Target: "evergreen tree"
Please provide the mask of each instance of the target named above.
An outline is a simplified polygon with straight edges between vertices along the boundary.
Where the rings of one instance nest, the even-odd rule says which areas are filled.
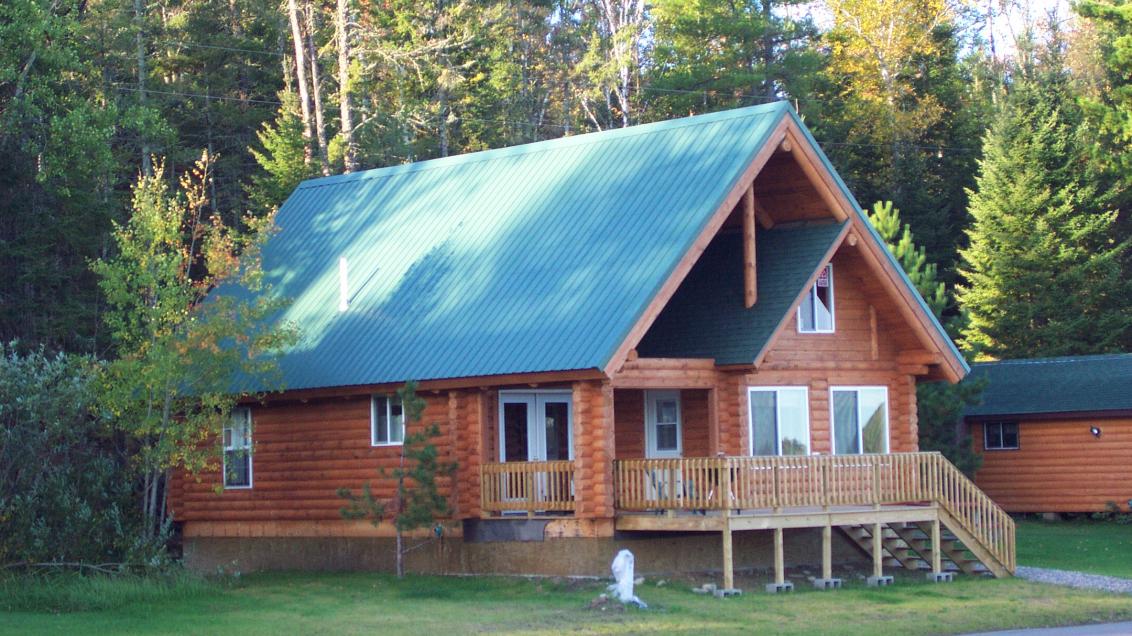
[[[302,125],[298,112],[297,98],[292,91],[280,92],[281,105],[273,122],[265,122],[257,135],[262,150],[254,147],[248,149],[263,172],[252,175],[246,186],[248,197],[254,209],[262,212],[277,208],[303,180],[315,175],[315,170],[306,159]]]
[[[969,210],[974,222],[968,232],[970,246],[962,251],[964,284],[958,290],[959,305],[969,314],[970,323],[963,331],[965,346],[983,357],[1012,358],[1097,353],[1117,350],[1132,328],[1132,288],[1121,272],[1121,258],[1128,251],[1129,240],[1113,236],[1117,213],[1107,208],[1102,180],[1087,159],[1090,143],[1083,132],[1082,118],[1056,43],[1039,60],[1018,69],[1014,82],[983,142],[984,154]]]
[[[899,262],[916,288],[937,317],[941,317],[948,304],[944,283],[938,280],[938,269],[936,264],[928,262],[924,248],[914,243],[911,227],[901,222],[900,213],[891,201],[877,201],[868,213],[868,217],[890,250]]]

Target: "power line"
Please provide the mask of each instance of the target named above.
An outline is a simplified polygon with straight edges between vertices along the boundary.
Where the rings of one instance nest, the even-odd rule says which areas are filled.
[[[280,106],[282,102],[271,100],[223,96],[181,92],[156,90],[147,88],[143,90],[135,87],[123,86],[114,86],[115,90],[133,92],[144,92],[147,94],[157,94],[171,96],[203,98],[207,100],[230,101]]]
[[[168,44],[193,48],[227,51],[279,57],[283,57],[284,53],[277,51],[273,51],[233,47],[217,45],[201,44],[189,42],[172,40],[157,41],[161,44]]]

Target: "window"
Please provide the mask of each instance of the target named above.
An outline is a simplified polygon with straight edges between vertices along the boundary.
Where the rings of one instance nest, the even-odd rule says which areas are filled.
[[[233,410],[230,416],[228,425],[223,429],[223,475],[225,488],[252,488],[252,446],[251,441],[252,425],[250,408],[240,407]]]
[[[764,455],[808,455],[810,451],[808,400],[808,390],[804,387],[749,387],[750,424],[750,454],[755,456]]]
[[[1017,422],[986,422],[984,425],[984,448],[987,450],[1014,450],[1019,449],[1019,428]]]
[[[819,274],[813,288],[804,296],[798,310],[798,332],[803,333],[832,333],[834,329],[834,306],[832,264],[827,264]]]
[[[404,434],[404,425],[402,409],[402,404],[398,398],[385,396],[373,396],[371,400],[371,442],[373,446],[398,445],[403,444]]]
[[[661,391],[651,390],[646,392],[646,456],[652,458],[667,458],[680,457],[682,452],[681,435],[680,391]]]
[[[835,387],[831,390],[831,406],[834,440],[834,452],[837,454],[888,453],[888,411],[886,387]]]

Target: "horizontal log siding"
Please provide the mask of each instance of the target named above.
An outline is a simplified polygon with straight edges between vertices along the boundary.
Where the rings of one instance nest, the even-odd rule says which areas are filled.
[[[310,401],[306,403],[290,402],[252,407],[253,427],[253,488],[216,491],[220,483],[219,470],[194,476],[179,474],[174,477],[172,504],[175,519],[184,522],[217,521],[338,521],[342,502],[336,495],[337,488],[348,487],[357,491],[368,480],[376,497],[387,498],[393,496],[395,484],[391,477],[381,478],[379,470],[390,472],[399,465],[401,447],[373,447],[370,443],[370,399],[366,396]],[[449,420],[453,407],[447,394],[425,394],[426,407],[421,423],[409,427],[410,432],[432,423],[439,425],[440,435],[434,441],[444,462],[456,459],[454,448],[456,441]],[[458,506],[462,501],[450,478],[440,480],[442,491]],[[460,407],[459,396],[454,406]]]
[[[1020,421],[1019,426],[1019,449],[984,451],[983,424],[971,424],[974,449],[984,459],[975,479],[976,484],[1008,512],[1091,512],[1104,510],[1107,502],[1116,502],[1125,510],[1132,495],[1132,418]],[[1092,425],[1102,429],[1101,438],[1095,438],[1089,430]]]

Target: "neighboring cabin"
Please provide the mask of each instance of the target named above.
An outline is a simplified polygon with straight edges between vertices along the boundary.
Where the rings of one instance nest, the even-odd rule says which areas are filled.
[[[205,568],[235,560],[245,569],[299,567],[389,567],[388,527],[341,520],[335,490],[373,480],[376,496],[390,496],[393,483],[377,474],[396,465],[405,431],[395,389],[414,379],[427,403],[422,423],[440,426],[439,451],[459,466],[454,478],[441,483],[455,511],[438,548],[413,552],[410,567],[430,571],[604,574],[617,547],[632,547],[644,572],[718,567],[720,546],[726,586],[735,560],[746,565],[781,563],[844,560],[873,554],[875,570],[910,552],[893,544],[897,529],[923,550],[923,538],[945,524],[998,575],[1013,570],[1013,528],[1008,518],[937,454],[918,453],[915,382],[962,379],[968,368],[794,112],[779,103],[303,182],[278,213],[279,232],[263,250],[268,281],[295,302],[285,316],[303,329],[303,340],[281,358],[287,390],[241,408],[226,435],[227,473],[175,480],[170,505],[183,530],[188,564]],[[956,552],[956,566],[973,572],[971,560]]]
[[[982,464],[976,475],[976,484],[1009,512],[1102,512],[1110,502],[1127,511],[1132,499],[1132,353],[1039,359],[1024,359],[974,364],[968,381],[986,381],[982,403],[965,411],[975,452],[982,455]]]

